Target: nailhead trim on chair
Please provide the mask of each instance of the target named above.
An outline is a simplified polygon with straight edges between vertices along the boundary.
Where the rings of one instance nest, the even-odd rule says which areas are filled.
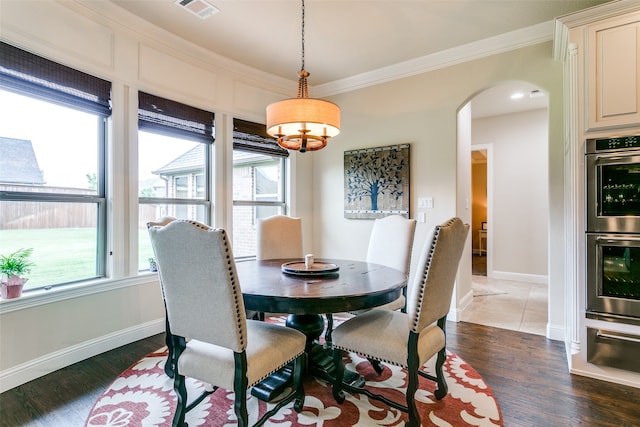
[[[277,368],[264,375],[263,377],[248,385],[249,388],[260,382],[287,365],[292,362],[296,359],[301,355],[304,354],[304,351],[296,355],[286,362],[282,364]]]
[[[237,284],[236,275],[235,277],[233,266],[233,261],[230,255],[230,249],[228,246],[228,240],[225,229],[220,229],[223,236],[223,240],[225,247],[225,252],[227,260],[228,275],[230,279],[233,289],[235,306],[236,314],[236,321],[241,332],[241,336],[240,338],[242,349],[246,348],[247,343],[246,338],[246,331],[242,330],[240,326],[242,318],[240,315],[241,312],[239,304],[239,297],[240,293]]]
[[[198,228],[207,231],[214,231],[214,229],[213,228],[199,222],[191,220],[180,220],[178,221],[186,222],[193,225]]]
[[[435,227],[434,236],[429,252],[427,264],[420,283],[420,294],[418,299],[419,305],[416,311],[416,315],[418,315],[421,311],[423,300],[425,288],[431,266],[431,264],[436,245],[440,234],[441,226],[439,225]],[[418,316],[416,316],[412,319],[412,331],[417,333],[418,321],[419,321]]]
[[[359,355],[364,357],[368,359],[372,359],[377,360],[384,363],[401,367],[406,369],[409,366],[406,364],[400,364],[393,361],[388,360],[380,358],[380,356],[378,355],[371,355],[358,352]],[[349,352],[352,351],[351,349],[339,346],[334,344],[334,348],[345,351]]]

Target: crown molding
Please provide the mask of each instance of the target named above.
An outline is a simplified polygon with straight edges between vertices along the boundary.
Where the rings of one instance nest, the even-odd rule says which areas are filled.
[[[292,82],[297,85],[297,80],[283,78],[241,63],[197,45],[130,13],[116,4],[109,1],[91,2],[84,0],[53,0],[60,4],[90,19],[96,20],[96,16],[108,23],[111,28],[120,28],[131,34],[135,34],[136,39],[151,46],[160,46],[177,57],[189,57],[194,61],[206,64],[212,69],[219,69],[252,81],[258,81],[267,83],[275,90],[279,90],[286,94],[292,86]]]
[[[406,61],[354,76],[316,86],[313,89],[316,96],[323,97],[351,91],[424,73],[466,62],[502,53],[552,40],[553,32],[553,21],[548,21],[543,23],[516,30],[443,51]]]

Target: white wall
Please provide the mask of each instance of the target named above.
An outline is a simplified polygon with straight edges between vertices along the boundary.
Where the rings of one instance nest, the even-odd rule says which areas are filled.
[[[491,214],[491,256],[493,270],[487,271],[490,277],[546,283],[548,268],[548,218],[549,196],[548,169],[548,120],[546,108],[532,111],[491,117],[474,120],[472,124],[472,145],[492,145],[493,156],[491,168],[493,176],[493,204]]]

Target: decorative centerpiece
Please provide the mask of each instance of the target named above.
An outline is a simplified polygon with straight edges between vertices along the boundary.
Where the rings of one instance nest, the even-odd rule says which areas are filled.
[[[304,261],[295,261],[282,264],[281,268],[282,272],[289,274],[302,276],[329,275],[335,274],[339,271],[339,266],[335,264],[320,261],[316,261],[313,254],[306,254]]]
[[[33,264],[30,259],[33,248],[21,249],[7,255],[0,256],[0,270],[1,298],[6,299],[17,298],[21,296],[24,284],[28,281],[27,277]]]

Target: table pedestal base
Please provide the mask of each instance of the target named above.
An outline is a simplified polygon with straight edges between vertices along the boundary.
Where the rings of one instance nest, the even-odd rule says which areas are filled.
[[[331,382],[335,379],[335,369],[332,356],[332,349],[324,346],[317,340],[325,329],[324,320],[321,315],[298,315],[292,314],[287,317],[286,326],[302,331],[307,337],[306,353],[308,357],[307,362],[307,374]],[[281,394],[293,381],[293,365],[289,365],[254,386],[250,393],[261,400],[269,402]],[[364,384],[364,378],[355,372],[345,371],[345,383],[361,388]]]

